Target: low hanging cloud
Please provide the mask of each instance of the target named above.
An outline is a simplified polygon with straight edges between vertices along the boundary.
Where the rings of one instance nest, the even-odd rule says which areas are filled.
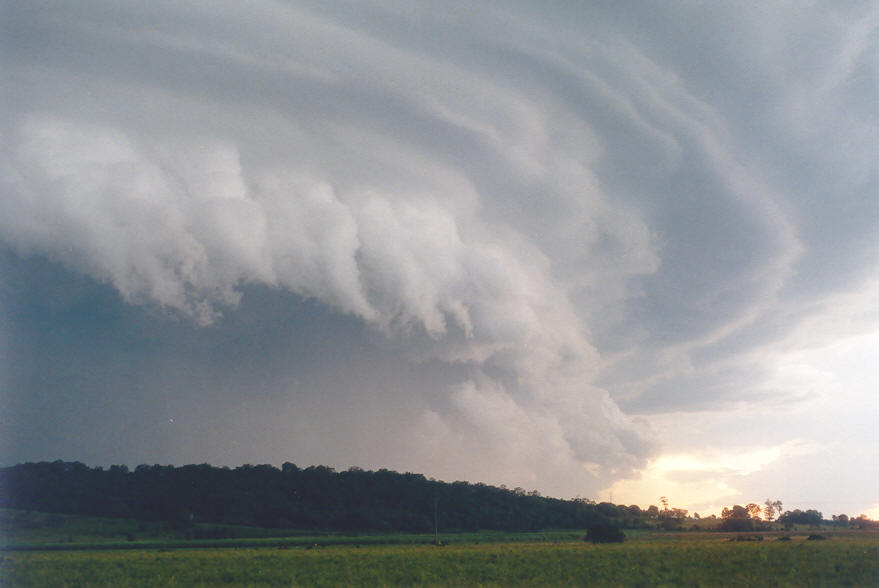
[[[739,36],[731,37],[724,20],[693,6],[673,13],[630,14],[620,8],[544,11],[526,4],[441,9],[432,5],[264,3],[199,5],[94,3],[41,10],[9,5],[1,62],[10,86],[2,111],[0,242],[21,256],[43,257],[114,288],[131,305],[162,309],[207,331],[233,318],[252,287],[287,292],[368,324],[408,361],[470,367],[468,374],[406,429],[413,453],[439,464],[448,447],[467,464],[445,468],[500,480],[575,477],[565,488],[596,489],[641,467],[657,447],[650,428],[620,411],[619,398],[633,409],[673,405],[693,389],[664,390],[714,374],[747,343],[734,338],[770,322],[785,297],[805,306],[816,286],[800,277],[827,270],[820,219],[832,217],[830,209],[813,215],[798,200],[817,186],[847,194],[852,206],[867,209],[863,197],[875,183],[874,126],[863,124],[876,88],[855,94],[844,89],[872,71],[866,60],[877,16],[839,13],[835,22],[803,11],[797,29],[821,31],[834,58],[820,59],[816,84],[805,84],[803,69],[779,60],[801,41],[781,24],[776,32],[761,11],[733,10]],[[844,243],[850,260],[863,259],[871,228],[865,224]],[[858,146],[844,173],[822,163],[848,141]],[[786,159],[795,137],[820,138]],[[727,355],[703,369],[698,354]],[[834,121],[818,121],[811,113],[836,111]],[[638,25],[649,16],[662,25],[647,31]],[[774,318],[779,333],[796,322]],[[802,179],[821,169],[821,182]],[[829,277],[816,291],[836,287]],[[849,277],[863,266],[851,260]],[[851,24],[858,34],[844,41]]]
[[[422,332],[429,342],[420,349],[425,356],[478,366],[490,361],[515,377],[518,399],[483,375],[481,385],[470,380],[451,393],[451,402],[489,453],[511,453],[522,466],[547,460],[547,451],[569,468],[574,463],[637,467],[651,449],[646,429],[630,423],[605,394],[588,383],[596,368],[596,353],[566,293],[553,280],[550,260],[511,230],[493,232],[475,213],[453,208],[426,185],[422,194],[387,196],[372,188],[338,193],[330,181],[279,170],[259,171],[249,178],[233,143],[170,145],[167,140],[138,141],[118,129],[71,122],[43,115],[28,115],[16,130],[14,148],[7,163],[10,198],[3,200],[3,237],[22,252],[46,255],[74,269],[113,285],[129,303],[157,305],[188,316],[206,327],[239,304],[242,285],[257,284],[283,288],[358,317],[388,333]]]

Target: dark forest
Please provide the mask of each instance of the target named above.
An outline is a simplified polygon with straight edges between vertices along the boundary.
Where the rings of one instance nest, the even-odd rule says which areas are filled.
[[[463,482],[445,483],[417,474],[385,470],[367,471],[355,467],[339,473],[326,466],[313,466],[302,469],[289,462],[279,468],[269,465],[244,465],[233,469],[201,465],[174,466],[142,465],[131,471],[125,466],[92,469],[81,463],[56,461],[24,464],[0,469],[0,505],[5,508],[167,522],[182,529],[194,522],[319,530],[433,532],[435,524],[445,531],[480,529],[518,531],[552,528],[585,528],[598,522],[627,527],[639,525],[640,508],[630,513],[629,508],[583,500],[566,500],[544,497],[535,492]]]

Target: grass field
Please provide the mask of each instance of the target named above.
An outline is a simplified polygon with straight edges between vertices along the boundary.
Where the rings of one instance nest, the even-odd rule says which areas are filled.
[[[70,544],[73,549],[85,544],[132,542],[161,543],[171,541],[186,541],[187,535],[186,531],[171,529],[166,522],[145,522],[129,519],[97,517],[4,509],[0,509],[0,548],[11,544],[56,545]],[[284,530],[242,526],[199,523],[189,531],[190,538],[203,539],[222,537],[230,539],[246,539],[296,537],[311,534],[300,530]]]
[[[702,537],[688,540],[647,537],[612,545],[594,545],[581,542],[555,543],[465,543],[438,547],[431,545],[342,545],[313,548],[237,548],[158,550],[94,550],[59,552],[5,552],[0,563],[0,583],[11,586],[467,586],[560,586],[583,585],[608,586],[879,586],[879,537],[850,534],[825,541],[787,541],[733,542]]]
[[[342,545],[402,545],[433,544],[434,534],[388,533],[349,534],[334,532],[321,533],[292,529],[278,529],[229,525],[196,524],[189,534],[196,538],[186,538],[186,533],[170,528],[163,522],[146,523],[130,520],[0,509],[0,551],[64,551],[162,549],[242,547],[262,548],[273,547],[298,547]],[[535,532],[515,532],[485,531],[458,533],[442,537],[447,544],[450,539],[456,543],[569,542],[581,540],[585,532],[581,530],[551,530]]]
[[[444,546],[431,545],[433,536],[400,534],[380,535],[305,534],[296,530],[281,531],[282,537],[268,537],[277,530],[243,527],[221,528],[233,538],[187,541],[161,523],[145,524],[132,521],[2,510],[3,540],[0,544],[0,586],[520,586],[879,586],[879,533],[858,531],[832,532],[826,541],[808,541],[805,534],[795,534],[790,541],[778,541],[782,534],[764,534],[762,541],[730,541],[736,535],[712,532],[656,533],[648,531],[629,532],[625,544],[595,545],[582,542],[583,531],[551,531],[536,533],[481,532],[443,535]]]

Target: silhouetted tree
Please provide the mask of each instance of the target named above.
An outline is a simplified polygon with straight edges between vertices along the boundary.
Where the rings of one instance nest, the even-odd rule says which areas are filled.
[[[273,466],[247,464],[234,469],[213,467],[205,464],[184,466],[140,465],[130,472],[118,465],[105,470],[60,461],[53,463],[24,464],[0,469],[0,507],[63,513],[130,517],[145,521],[165,521],[184,531],[195,523],[215,523],[324,530],[433,532],[436,525],[445,530],[534,530],[544,528],[586,528],[590,525],[620,519],[624,511],[608,502],[600,509],[590,500],[562,500],[543,497],[535,492],[517,492],[481,484],[437,482],[419,474],[352,468],[342,473],[321,465],[301,469],[288,461],[279,469]],[[434,515],[434,497],[444,506]]]
[[[797,509],[793,511],[787,511],[778,518],[778,522],[782,523],[787,529],[791,528],[793,525],[798,524],[808,525],[814,527],[820,526],[823,520],[823,515],[818,511],[812,509],[805,511]]]
[[[765,520],[769,521],[771,522],[776,516],[780,516],[782,513],[782,502],[778,500],[773,501],[767,498],[764,503],[764,507],[763,511]]]
[[[734,505],[731,509],[724,507],[722,511],[722,521],[718,529],[725,531],[749,531],[754,529],[754,524],[748,509],[740,505]]]
[[[864,514],[860,514],[857,518],[849,520],[851,524],[852,522],[857,528],[862,530],[871,529],[879,529],[879,521],[875,521],[870,519]]]

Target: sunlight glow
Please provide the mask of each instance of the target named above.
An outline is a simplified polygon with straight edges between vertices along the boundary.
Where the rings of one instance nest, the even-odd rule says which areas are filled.
[[[735,451],[708,450],[700,452],[664,455],[650,462],[639,479],[619,481],[605,492],[613,494],[617,503],[636,504],[644,507],[658,503],[659,496],[668,496],[671,506],[684,508],[703,515],[720,513],[721,508],[733,503],[756,501],[760,497],[743,497],[741,491],[734,487],[734,478],[744,476],[764,469],[784,458],[814,453],[823,447],[799,439],[795,439],[775,446],[764,448],[745,448]]]

